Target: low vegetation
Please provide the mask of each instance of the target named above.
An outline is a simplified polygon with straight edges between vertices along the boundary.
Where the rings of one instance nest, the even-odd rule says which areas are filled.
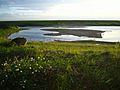
[[[54,27],[59,26],[57,27],[62,26],[73,26],[71,27],[78,26],[119,26],[120,25],[120,21],[118,20],[33,20],[29,21],[31,20],[26,21],[22,20],[24,21],[0,21],[0,26],[6,25],[10,25],[23,26],[46,26],[44,27],[49,26],[56,26]]]
[[[12,39],[10,43],[12,45],[16,45],[20,46],[21,45],[25,45],[27,42],[26,38],[17,37],[17,38]]]
[[[77,43],[61,42],[29,42],[25,45],[19,46],[10,46],[7,44],[11,41],[7,39],[8,34],[21,30],[17,27],[13,26],[11,27],[5,28],[0,29],[0,89],[3,90],[24,90],[22,89],[29,90],[120,90],[120,54],[119,56],[120,50],[120,45],[119,43],[113,44],[82,44],[78,42]]]

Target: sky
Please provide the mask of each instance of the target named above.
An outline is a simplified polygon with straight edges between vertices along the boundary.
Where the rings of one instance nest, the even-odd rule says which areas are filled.
[[[120,0],[0,0],[0,19],[1,21],[6,20],[120,20]]]

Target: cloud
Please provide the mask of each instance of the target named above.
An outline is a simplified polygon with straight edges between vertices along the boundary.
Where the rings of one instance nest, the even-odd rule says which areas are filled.
[[[78,1],[80,2],[74,3],[66,3],[61,4],[51,7],[46,11],[45,15],[50,17],[50,16],[53,17],[65,17],[69,19],[71,18],[74,19],[74,18],[81,19],[91,19],[89,18],[94,19],[101,19],[99,18],[104,19],[115,19],[113,18],[117,19],[115,18],[119,19],[118,18],[120,19],[120,11],[119,13],[120,4],[119,6],[120,1],[118,0],[89,0],[89,1],[87,0],[83,2]]]
[[[54,0],[50,1],[52,0],[0,0],[0,6],[4,6],[13,7],[17,7],[17,6],[21,7],[34,8],[40,8],[38,9],[42,8],[45,8],[51,5],[61,2],[61,0],[60,1]]]
[[[119,6],[120,1],[118,0],[58,0],[39,0],[0,0],[1,3],[2,1],[2,4],[0,4],[4,6],[3,8],[0,8],[0,14],[2,14],[2,15],[6,13],[11,15],[16,16],[22,19],[24,18],[24,19],[28,18],[26,19],[119,19],[120,21],[120,11],[119,13],[120,4]],[[5,6],[6,4],[8,6]],[[13,2],[10,2],[11,1]]]
[[[32,15],[36,13],[37,16],[37,12],[39,14],[41,12],[46,10],[44,9],[46,9],[51,6],[55,5],[62,0],[58,1],[54,0],[52,0],[52,2],[49,0],[0,0],[0,12],[1,10],[0,14],[8,13],[11,14],[12,13],[13,14],[28,15]]]

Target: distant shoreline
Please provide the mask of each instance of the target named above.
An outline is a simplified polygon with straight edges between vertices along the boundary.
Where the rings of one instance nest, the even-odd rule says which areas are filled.
[[[90,37],[98,38],[102,38],[101,33],[104,33],[106,31],[94,30],[89,30],[85,29],[87,30],[81,29],[76,29],[78,30],[74,29],[42,29],[40,30],[52,31],[56,31],[60,33],[55,33],[43,34],[46,35],[54,36],[63,35],[73,35],[81,37],[81,36]]]
[[[25,26],[120,26],[120,20],[18,20],[14,21],[0,21],[0,26],[6,25],[10,25]]]

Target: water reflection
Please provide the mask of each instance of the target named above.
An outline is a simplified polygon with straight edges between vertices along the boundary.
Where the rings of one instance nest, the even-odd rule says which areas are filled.
[[[116,42],[120,41],[120,30],[113,30],[115,31],[111,30],[113,31],[107,31],[102,34],[102,40],[105,41],[111,41]]]
[[[73,28],[66,27],[68,28],[62,27],[57,28],[53,27],[42,27],[44,28],[36,27],[28,27],[31,29],[27,30],[24,30],[17,33],[15,33],[9,36],[8,38],[12,39],[16,37],[24,37],[29,41],[42,41],[47,42],[56,41],[60,40],[58,41],[72,41],[87,40],[105,41],[110,42],[116,42],[120,41],[120,27],[118,26],[88,26],[84,27],[71,27]],[[94,33],[91,31],[97,30],[104,31],[106,32],[99,33],[102,37],[103,38],[89,37],[88,37],[83,34],[83,37],[82,35],[80,36],[75,36],[78,35],[68,33],[59,35],[58,36],[46,35],[45,34],[56,34],[60,33],[56,30],[57,31],[50,31],[53,29],[60,29],[73,30],[73,29],[75,30],[70,32],[76,32],[76,30],[80,30],[77,32],[81,33],[85,33],[80,31],[81,30],[89,30],[93,33],[89,33],[92,34]],[[43,30],[41,29],[47,29],[47,31]]]

